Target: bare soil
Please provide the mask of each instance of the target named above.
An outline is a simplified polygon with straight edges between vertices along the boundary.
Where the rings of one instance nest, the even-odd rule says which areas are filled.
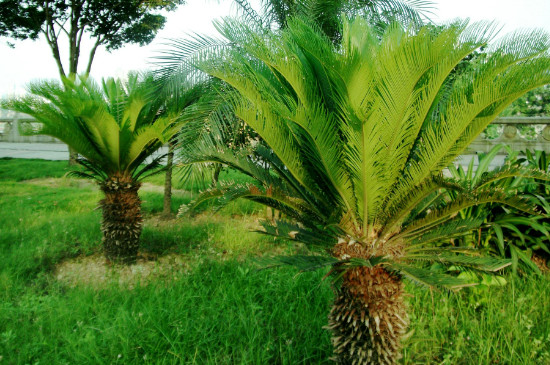
[[[135,264],[129,265],[116,265],[108,263],[105,257],[102,254],[98,253],[90,256],[80,257],[67,260],[60,263],[56,269],[54,275],[57,280],[71,287],[84,285],[99,289],[112,285],[120,285],[131,289],[138,285],[146,285],[153,281],[172,280],[176,279],[183,273],[188,272],[189,268],[185,261],[183,256],[178,254],[170,254],[156,258],[152,256],[140,256]]]

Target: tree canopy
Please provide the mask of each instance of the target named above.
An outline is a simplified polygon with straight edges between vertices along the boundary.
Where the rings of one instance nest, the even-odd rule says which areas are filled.
[[[421,25],[433,6],[432,1],[422,0],[260,0],[261,12],[256,12],[248,0],[235,0],[244,18],[264,28],[285,28],[292,17],[308,18],[318,24],[323,33],[334,40],[338,40],[340,33],[340,23],[339,18],[343,13],[349,16],[361,15],[367,18],[371,24],[383,26],[396,21],[407,24]]]
[[[89,74],[96,51],[99,46],[105,46],[108,51],[120,48],[123,44],[130,43],[145,45],[151,42],[159,30],[164,26],[166,18],[162,15],[155,12],[159,10],[173,10],[179,5],[183,4],[185,0],[26,0],[0,0],[0,36],[21,40],[30,39],[37,39],[40,35],[44,36],[52,52],[61,76],[67,76],[66,68],[61,60],[60,44],[66,36],[68,42],[69,58],[68,73],[76,74],[78,70],[82,39],[86,33],[95,40],[90,52],[85,72]]]

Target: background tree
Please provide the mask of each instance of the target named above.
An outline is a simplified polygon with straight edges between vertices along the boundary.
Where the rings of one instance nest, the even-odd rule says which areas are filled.
[[[402,279],[407,278],[418,284],[455,289],[471,283],[427,269],[423,264],[432,262],[463,267],[476,271],[495,271],[510,265],[509,261],[484,257],[474,250],[462,247],[441,248],[437,242],[464,234],[483,223],[478,219],[461,219],[457,212],[469,207],[490,203],[506,204],[533,214],[529,201],[489,186],[491,182],[524,172],[519,168],[509,167],[489,173],[472,188],[443,177],[442,171],[515,99],[530,90],[550,82],[549,35],[534,32],[517,34],[489,47],[482,62],[460,73],[452,72],[460,62],[489,42],[494,26],[484,23],[468,26],[466,22],[458,22],[437,33],[426,27],[414,32],[393,24],[381,35],[361,17],[343,24],[341,47],[337,46],[315,26],[295,18],[282,33],[265,33],[238,22],[228,21],[220,25],[221,32],[234,46],[205,53],[197,62],[203,70],[225,81],[238,91],[233,100],[237,115],[258,133],[270,148],[259,147],[254,154],[227,151],[213,139],[212,146],[197,151],[195,161],[219,161],[234,167],[256,179],[256,184],[226,186],[205,192],[195,204],[214,198],[220,205],[241,197],[270,206],[282,212],[286,218],[264,223],[265,233],[294,240],[325,249],[331,257],[313,256],[281,257],[275,264],[293,264],[304,271],[330,265],[335,279],[335,298],[329,319],[336,362],[344,364],[395,364],[400,355],[400,340],[408,325]],[[449,190],[457,191],[455,199],[444,204],[431,204]],[[531,175],[546,176],[541,171],[530,171]]]
[[[210,101],[209,94],[213,91],[208,81],[190,83],[179,80],[177,86],[166,84],[157,84],[157,94],[163,101],[164,105],[162,109],[161,115],[180,115],[180,122],[184,122],[182,128],[189,129],[191,125],[196,125],[192,122],[197,122],[200,128],[204,128],[205,124],[205,120],[208,116]],[[194,136],[192,143],[190,138],[178,138],[178,135],[174,135],[169,142],[168,147],[168,152],[166,158],[166,170],[163,203],[163,218],[168,219],[172,217],[171,205],[173,168],[174,163],[175,151],[181,147],[195,143],[197,136]]]
[[[339,19],[342,13],[352,16],[360,15],[368,19],[371,24],[384,27],[394,21],[406,24],[422,25],[433,4],[431,1],[423,0],[264,0],[260,1],[260,12],[256,11],[248,0],[235,0],[246,20],[265,29],[284,29],[291,17],[305,17],[316,23],[325,35],[336,41],[339,39],[340,33]]]
[[[93,60],[98,47],[105,46],[108,51],[116,50],[127,43],[135,43],[141,45],[145,45],[151,42],[157,33],[164,25],[166,20],[164,16],[153,12],[159,10],[174,10],[178,5],[183,4],[185,0],[152,0],[148,1],[136,0],[26,0],[22,1],[14,0],[0,0],[0,36],[21,40],[34,39],[43,36],[51,49],[61,77],[79,73],[79,63],[83,36],[90,36],[94,42],[90,51],[85,70],[86,75],[90,73]],[[68,54],[68,63],[64,66],[61,57],[61,43],[66,38]]]
[[[141,203],[138,193],[142,179],[163,169],[159,162],[162,156],[149,160],[147,159],[178,131],[177,116],[168,113],[159,118],[163,102],[152,96],[151,81],[139,81],[137,76],[131,76],[127,84],[110,78],[100,86],[88,78],[66,79],[63,85],[52,82],[32,83],[28,91],[32,95],[2,103],[2,107],[31,115],[42,124],[41,129],[33,133],[50,135],[61,140],[80,154],[83,158],[77,161],[84,167],[84,171],[74,171],[75,176],[95,179],[106,197],[99,204],[103,214],[102,224],[104,253],[107,259],[114,262],[131,263],[136,260],[142,227]]]
[[[528,92],[517,100],[508,108],[504,111],[503,116],[530,116],[534,117],[541,116],[546,116],[550,115],[550,88],[548,85]]]
[[[183,4],[184,0],[70,0],[0,0],[0,36],[21,40],[37,38],[43,36],[50,48],[62,80],[70,75],[79,73],[79,63],[82,50],[82,41],[85,36],[91,37],[94,42],[90,50],[84,73],[89,75],[97,48],[104,45],[108,51],[116,50],[127,43],[133,43],[145,45],[151,42],[157,33],[164,25],[166,20],[164,16],[154,12],[158,10],[174,10],[178,5]],[[68,59],[65,65],[61,57],[63,50],[62,43],[67,42]],[[70,147],[70,156],[69,163],[73,164],[77,156]]]

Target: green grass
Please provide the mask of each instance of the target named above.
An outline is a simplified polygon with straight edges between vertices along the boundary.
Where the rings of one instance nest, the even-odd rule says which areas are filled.
[[[304,275],[297,281],[293,280],[294,273],[288,271],[258,272],[248,266],[235,262],[220,263],[206,262],[188,275],[184,275],[166,285],[150,285],[129,290],[115,286],[96,291],[83,288],[69,290],[52,284],[47,294],[34,293],[25,295],[0,307],[0,323],[8,324],[0,334],[0,352],[12,356],[6,360],[18,363],[32,363],[38,361],[49,364],[75,363],[82,364],[119,363],[123,364],[148,362],[155,363],[192,363],[197,364],[220,363],[228,364],[305,363],[326,362],[330,348],[329,336],[322,330],[328,305],[329,290],[324,286],[318,287],[321,274]]]
[[[533,278],[509,279],[511,283],[504,287],[494,287],[485,289],[471,288],[455,294],[441,293],[433,293],[427,290],[410,290],[416,295],[410,299],[412,328],[415,333],[405,348],[407,364],[423,364],[427,363],[448,364],[550,364],[550,318],[547,314],[550,310],[550,278]]]
[[[0,364],[328,364],[331,353],[330,334],[321,328],[326,324],[332,293],[323,271],[298,275],[290,268],[258,271],[250,259],[262,252],[295,252],[299,247],[251,232],[265,211],[247,203],[238,203],[218,213],[205,212],[197,217],[163,221],[157,216],[162,207],[162,188],[145,187],[141,194],[145,219],[141,249],[154,255],[179,254],[190,267],[168,279],[139,283],[132,288],[113,282],[98,289],[87,286],[71,286],[56,279],[55,268],[60,262],[78,256],[96,254],[100,251],[100,212],[95,209],[101,194],[92,183],[62,177],[66,171],[66,162],[0,160],[0,325]],[[472,288],[458,293],[434,292],[408,285],[412,335],[405,344],[403,364],[550,364],[550,280],[546,278],[509,278],[508,286],[486,289]],[[173,209],[191,198],[192,192],[176,191]],[[162,180],[148,182],[160,185]]]
[[[24,159],[0,158],[0,180],[9,180],[18,181],[27,180],[44,177],[61,177],[70,171],[67,161],[52,161],[32,159]]]

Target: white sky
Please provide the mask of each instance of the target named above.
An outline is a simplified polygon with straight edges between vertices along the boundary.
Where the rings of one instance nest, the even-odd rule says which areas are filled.
[[[165,27],[150,45],[143,47],[132,45],[125,45],[122,49],[109,53],[103,48],[98,49],[92,68],[91,75],[97,79],[108,76],[125,76],[129,70],[142,70],[148,67],[148,63],[160,50],[168,48],[162,44],[170,38],[180,38],[192,33],[216,35],[215,29],[212,25],[212,20],[234,13],[234,6],[230,0],[219,1],[209,0],[188,0],[188,3],[169,15]],[[503,28],[501,35],[517,29],[542,28],[550,33],[550,0],[436,0],[437,6],[432,17],[436,23],[456,18],[469,18],[473,20],[496,20]],[[0,38],[0,97],[23,93],[25,85],[33,79],[58,79],[57,67],[45,40],[15,42],[15,49],[10,48],[5,44],[8,39]],[[80,62],[80,71],[85,68],[89,51],[84,45]]]

